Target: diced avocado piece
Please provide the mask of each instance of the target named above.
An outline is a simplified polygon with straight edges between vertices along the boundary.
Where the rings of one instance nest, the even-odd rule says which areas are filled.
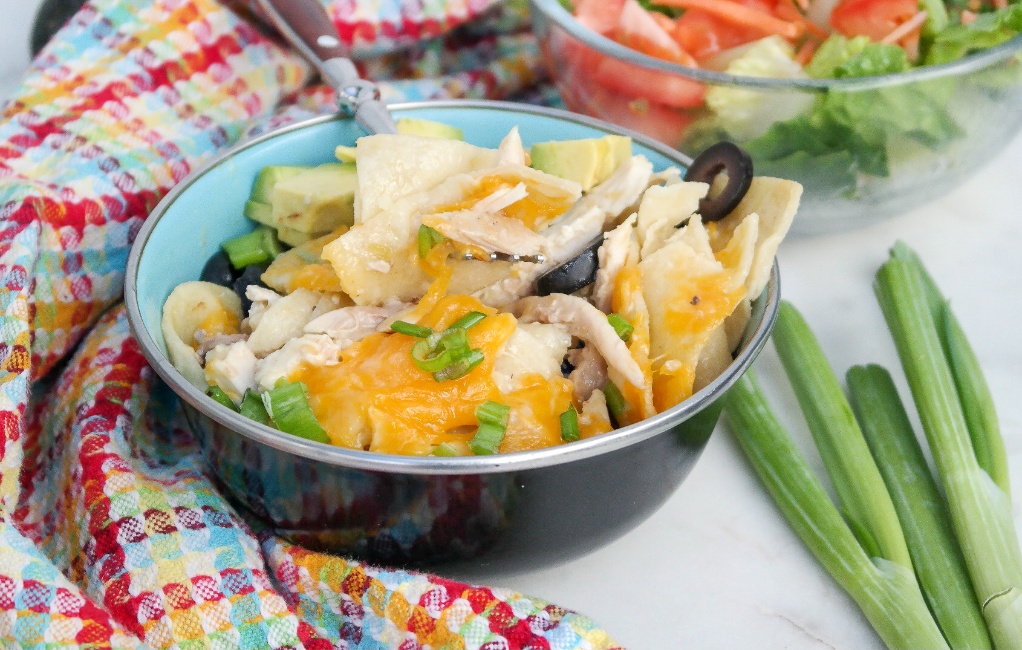
[[[632,155],[632,141],[629,136],[609,135],[598,139],[596,143],[602,154],[601,163],[596,175],[596,184],[601,183],[610,177],[612,173]]]
[[[531,164],[533,168],[555,176],[580,183],[583,191],[588,191],[596,182],[597,173],[601,165],[601,154],[596,139],[582,139],[536,143],[530,149]]]
[[[545,142],[534,144],[530,149],[531,166],[536,169],[563,178],[579,182],[584,192],[607,179],[631,154],[631,139],[625,136],[610,135],[600,138],[593,138]]]
[[[249,198],[252,201],[263,203],[269,203],[271,191],[276,184],[280,181],[297,175],[312,167],[306,166],[292,166],[278,165],[264,167],[258,174],[254,183],[252,191]]]
[[[355,165],[350,163],[326,163],[281,180],[274,185],[270,198],[273,222],[278,227],[311,234],[321,234],[331,231],[340,225],[352,225],[354,194],[357,184]]]
[[[275,226],[272,217],[272,208],[269,203],[261,202],[249,199],[245,204],[243,213],[247,217],[255,221],[268,226]]]
[[[329,231],[325,233],[307,233],[285,227],[279,227],[277,230],[277,238],[283,243],[293,247],[300,246],[319,237],[329,234]]]
[[[397,132],[403,134],[437,137],[447,139],[464,140],[463,131],[459,128],[443,123],[420,119],[412,118],[400,118],[396,120]]]

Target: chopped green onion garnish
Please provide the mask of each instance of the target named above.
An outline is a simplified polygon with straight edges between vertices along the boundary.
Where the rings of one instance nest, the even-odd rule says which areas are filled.
[[[262,394],[262,399],[267,411],[279,430],[303,438],[319,442],[328,443],[330,439],[317,421],[313,412],[308,403],[306,385],[300,381],[291,383],[281,383],[271,390]]]
[[[247,418],[265,425],[269,424],[269,417],[260,395],[250,390],[246,390],[239,408],[241,414]]]
[[[391,329],[395,332],[419,338],[424,338],[429,337],[433,333],[432,329],[403,321],[398,320],[393,322],[391,325]]]
[[[443,242],[446,238],[433,228],[426,225],[420,225],[418,233],[418,253],[420,258],[425,258],[435,245]]]
[[[481,363],[485,357],[481,350],[477,349],[472,349],[468,354],[442,369],[433,373],[434,379],[439,382],[458,379],[464,376]]]
[[[450,350],[435,351],[430,349],[428,342],[424,339],[420,339],[413,346],[411,350],[411,354],[413,361],[418,368],[425,372],[433,372],[441,370],[452,364],[455,360],[453,354]]]
[[[475,415],[480,425],[473,439],[468,442],[469,446],[475,455],[490,455],[496,453],[504,437],[510,412],[510,406],[491,401],[487,401],[476,408]]]
[[[475,325],[486,317],[482,312],[472,311],[467,314],[451,325],[449,329],[457,328],[468,329]]]
[[[605,396],[609,413],[617,422],[621,422],[621,417],[627,407],[627,403],[617,386],[609,380],[604,387],[603,391]]]
[[[634,327],[623,317],[616,313],[609,313],[607,318],[617,334],[623,341],[627,342],[634,331]]]
[[[475,416],[478,422],[482,424],[494,424],[502,427],[506,426],[508,420],[511,407],[491,400],[489,400],[476,407]]]
[[[455,457],[460,455],[456,448],[448,443],[442,443],[433,448],[431,454],[432,456],[443,457]]]
[[[561,438],[565,441],[570,442],[579,440],[580,436],[578,417],[577,412],[573,405],[560,415]]]
[[[233,267],[239,269],[255,264],[262,264],[273,260],[282,250],[271,229],[260,228],[249,233],[230,239],[222,244],[222,248],[226,252]]]
[[[224,406],[234,411],[238,411],[238,408],[227,394],[220,388],[214,385],[209,387],[207,394],[214,400]]]

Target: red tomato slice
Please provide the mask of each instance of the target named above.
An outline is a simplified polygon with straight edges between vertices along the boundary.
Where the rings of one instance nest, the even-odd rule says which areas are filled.
[[[567,92],[561,87],[561,93],[566,105],[572,110],[600,118],[636,131],[673,147],[677,147],[683,140],[686,130],[694,120],[687,112],[643,99],[629,99],[614,91],[594,83],[588,83],[583,86],[576,84]]]
[[[616,40],[626,46],[654,57],[670,61],[689,64],[694,63],[671,36],[651,14],[641,7],[636,0],[626,0],[616,31]]]
[[[604,57],[600,59],[592,73],[592,78],[602,85],[623,95],[626,101],[639,98],[673,107],[686,108],[700,106],[703,102],[706,90],[704,84],[675,75],[642,68],[616,59]]]
[[[918,0],[842,0],[834,9],[830,18],[830,25],[844,35],[850,37],[864,35],[875,41],[879,41],[891,33],[894,29],[918,12]]]
[[[574,14],[577,20],[588,28],[601,34],[607,35],[614,31],[618,24],[625,4],[625,0],[576,0]]]
[[[687,11],[676,21],[673,36],[680,47],[700,61],[712,56],[723,50],[729,49],[763,38],[763,32],[734,24],[702,11],[693,9]],[[731,0],[739,4],[754,8],[773,14],[778,0]]]

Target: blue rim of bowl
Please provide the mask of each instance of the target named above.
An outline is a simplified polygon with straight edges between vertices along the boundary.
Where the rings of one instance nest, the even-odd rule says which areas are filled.
[[[998,45],[945,64],[922,66],[907,72],[861,77],[835,79],[781,79],[735,75],[685,66],[649,56],[620,44],[589,29],[576,20],[557,0],[528,0],[533,11],[537,11],[584,44],[604,54],[644,68],[686,76],[702,82],[750,87],[766,90],[819,92],[836,91],[855,91],[889,87],[974,72],[1003,61],[1022,50],[1022,34]]]
[[[780,278],[776,260],[761,301],[762,313],[756,327],[744,337],[742,350],[723,373],[691,397],[667,411],[632,425],[583,440],[541,449],[488,456],[459,457],[403,456],[356,450],[306,440],[257,423],[215,402],[192,385],[172,364],[145,328],[138,303],[137,280],[139,261],[147,241],[171,204],[199,178],[243,150],[287,133],[336,120],[349,119],[340,115],[326,115],[295,123],[236,144],[178,183],[157,205],[140,229],[130,251],[126,268],[124,298],[131,330],[149,363],[157,373],[185,401],[200,412],[231,430],[257,442],[288,453],[334,465],[370,471],[424,475],[490,474],[534,469],[585,459],[628,446],[664,432],[697,413],[721,396],[747,371],[767,340],[779,308]],[[556,109],[508,102],[490,101],[451,100],[404,103],[389,106],[395,112],[418,109],[487,109],[552,117],[593,127],[612,133],[631,136],[635,141],[683,165],[687,157],[675,150],[627,129],[592,118]]]

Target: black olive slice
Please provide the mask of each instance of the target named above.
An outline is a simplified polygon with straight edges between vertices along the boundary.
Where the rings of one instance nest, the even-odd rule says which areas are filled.
[[[200,276],[200,280],[213,283],[230,288],[239,275],[234,269],[230,262],[228,255],[222,249],[217,251],[206,263]]]
[[[261,279],[261,275],[266,269],[268,265],[264,264],[252,264],[244,268],[240,275],[233,283],[231,287],[241,300],[243,313],[247,315],[252,304],[246,295],[246,288],[250,285],[266,286]]]
[[[577,256],[543,275],[536,281],[536,295],[543,296],[558,293],[571,294],[594,282],[599,264],[597,252],[603,241],[602,234]]]
[[[700,200],[698,211],[704,222],[712,222],[724,218],[736,208],[750,187],[753,176],[753,164],[750,156],[745,150],[731,142],[721,141],[709,147],[696,157],[686,172],[684,180],[711,184],[718,175],[727,172],[727,185],[713,196],[708,196]]]

